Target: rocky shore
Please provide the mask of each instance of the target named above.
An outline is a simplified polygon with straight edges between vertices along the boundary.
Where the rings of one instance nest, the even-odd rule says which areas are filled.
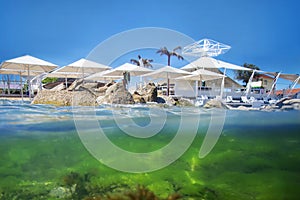
[[[127,90],[121,82],[118,83],[112,82],[106,84],[94,83],[84,83],[80,80],[74,82],[70,87],[66,88],[63,83],[51,89],[45,89],[40,91],[35,97],[32,102],[32,104],[49,104],[59,106],[93,106],[105,104],[133,104],[158,103],[167,105],[172,106],[172,105],[183,106],[194,106],[190,100],[182,98],[174,98],[166,96],[158,96],[157,88],[154,83],[149,83],[142,88],[133,92],[132,94]]]
[[[45,89],[39,92],[32,101],[32,104],[49,104],[59,106],[95,106],[105,104],[140,104],[153,103],[168,106],[195,106],[194,101],[184,98],[165,96],[159,96],[158,93],[157,88],[154,83],[149,83],[142,88],[131,93],[126,89],[122,83],[110,82],[105,84],[101,83],[84,83],[81,79],[73,82],[67,89],[63,83],[51,89]],[[295,99],[283,98],[275,104],[267,104],[258,108],[241,106],[237,107],[233,107],[217,99],[212,99],[206,102],[203,108],[209,109],[212,108],[217,108],[235,110],[249,110],[272,111],[300,110],[300,99]]]

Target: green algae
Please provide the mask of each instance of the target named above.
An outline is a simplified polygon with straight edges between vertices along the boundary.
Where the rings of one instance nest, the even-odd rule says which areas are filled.
[[[150,173],[133,174],[116,171],[102,164],[89,154],[74,131],[33,134],[27,133],[28,137],[20,136],[1,137],[0,146],[1,154],[0,177],[0,199],[58,199],[49,195],[54,188],[63,187],[71,189],[76,186],[71,197],[66,198],[80,199],[99,196],[103,197],[135,189],[137,185],[143,185],[161,199],[165,199],[171,194],[179,193],[182,199],[296,199],[300,194],[300,172],[298,168],[300,164],[300,150],[298,129],[289,129],[289,133],[284,133],[285,127],[268,130],[264,128],[248,128],[245,132],[244,128],[225,127],[224,131],[215,147],[209,155],[202,159],[198,158],[199,149],[206,129],[201,129],[191,147],[183,156],[166,168]],[[117,135],[116,138],[110,137],[119,145],[135,151],[145,151],[145,141],[137,140],[133,143],[128,137]],[[158,136],[148,143],[148,149],[152,150],[158,148],[168,142],[173,135]]]

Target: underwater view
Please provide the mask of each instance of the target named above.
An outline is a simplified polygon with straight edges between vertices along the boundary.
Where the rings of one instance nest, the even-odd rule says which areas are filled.
[[[47,105],[32,105],[28,102],[0,100],[0,199],[6,200],[15,199],[32,199],[36,200],[45,199],[157,199],[185,199],[254,200],[299,199],[300,191],[300,111],[244,111],[226,110],[225,122],[220,137],[210,152],[204,157],[199,158],[199,151],[213,117],[223,111],[215,109],[188,108],[172,107],[161,108],[166,112],[166,121],[158,134],[148,138],[142,138],[132,137],[122,131],[122,127],[116,123],[116,116],[130,117],[137,125],[146,127],[150,122],[150,109],[146,106],[99,106],[94,108],[95,112],[93,116],[83,115],[78,120],[87,121],[92,118],[96,118],[106,135],[113,144],[127,151],[139,153],[151,152],[163,148],[174,138],[180,125],[181,117],[186,116],[188,122],[197,126],[197,133],[189,147],[178,159],[167,166],[157,170],[139,173],[133,173],[120,171],[98,161],[84,145],[74,123],[74,112],[80,113],[80,108],[64,107],[58,107]],[[86,125],[86,132],[93,131]],[[190,129],[186,129],[184,134],[189,134]],[[160,115],[151,116],[160,119]]]

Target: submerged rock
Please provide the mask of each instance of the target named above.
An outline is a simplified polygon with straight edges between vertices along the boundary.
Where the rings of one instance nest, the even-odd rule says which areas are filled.
[[[52,189],[49,194],[50,197],[53,197],[59,199],[63,199],[68,198],[72,196],[71,190],[67,188],[63,187],[59,187]]]

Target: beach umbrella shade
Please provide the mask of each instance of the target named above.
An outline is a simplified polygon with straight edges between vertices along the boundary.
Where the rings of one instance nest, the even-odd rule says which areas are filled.
[[[95,73],[101,72],[112,68],[110,67],[105,65],[89,60],[82,58],[72,63],[58,69],[56,72],[62,72],[77,73],[81,73],[83,77],[90,74]]]
[[[3,71],[6,71],[6,73],[16,74],[18,71],[20,76],[24,76],[26,73],[27,77],[27,80],[29,88],[29,95],[31,98],[30,81],[30,77],[42,74],[46,72],[49,72],[53,70],[58,67],[58,66],[52,63],[46,61],[29,55],[24,55],[26,56],[23,56],[4,61],[1,65],[0,69]],[[23,91],[21,91],[22,95],[23,97]]]
[[[254,69],[247,68],[233,64],[219,60],[213,58],[208,56],[203,56],[205,57],[200,57],[200,58],[196,60],[181,68],[183,70],[192,71],[197,69],[212,68],[224,68],[224,72],[223,74],[224,76],[222,80],[221,87],[221,93],[220,95],[222,98],[224,89],[225,81],[226,70],[228,69],[235,70],[252,71]]]
[[[82,77],[83,78],[91,74],[104,71],[112,68],[110,67],[105,65],[89,60],[82,58],[72,63],[62,67],[48,74],[47,77],[54,77],[61,78],[65,78],[65,83],[67,88],[67,79],[70,78],[78,78]]]
[[[192,80],[196,81],[196,98],[198,95],[198,81],[206,81],[210,80],[219,79],[225,77],[225,75],[221,74],[206,70],[202,69],[198,69],[198,70],[191,72],[191,75],[183,76],[175,79],[178,80]]]
[[[66,79],[71,78],[76,78],[76,79],[82,76],[82,73],[76,72],[60,72],[56,70],[55,71],[48,73],[45,77],[45,78],[49,77],[56,78],[65,78],[65,85],[67,89],[67,82],[68,80]]]
[[[167,95],[169,95],[169,89],[170,79],[174,79],[179,77],[187,75],[191,75],[191,73],[186,71],[169,66],[165,66],[165,67],[160,68],[150,73],[149,73],[142,76],[146,76],[154,78],[163,78],[167,79]]]
[[[153,72],[153,70],[143,67],[142,67],[128,63],[126,63],[118,67],[104,73],[101,75],[110,76],[123,76],[124,71],[125,72],[129,72],[131,76],[140,76],[148,73]]]
[[[194,69],[213,68],[223,68],[227,69],[238,70],[251,71],[252,69],[247,68],[233,64],[219,60],[215,59],[211,57],[200,57],[200,58],[192,62],[181,68],[182,70],[191,71],[196,70]]]
[[[124,77],[122,76],[112,75],[108,75],[106,74],[110,72],[113,70],[108,70],[101,72],[89,75],[89,76],[84,79],[89,80],[94,80],[98,81],[103,80],[103,81],[110,80],[114,80],[121,79]]]

